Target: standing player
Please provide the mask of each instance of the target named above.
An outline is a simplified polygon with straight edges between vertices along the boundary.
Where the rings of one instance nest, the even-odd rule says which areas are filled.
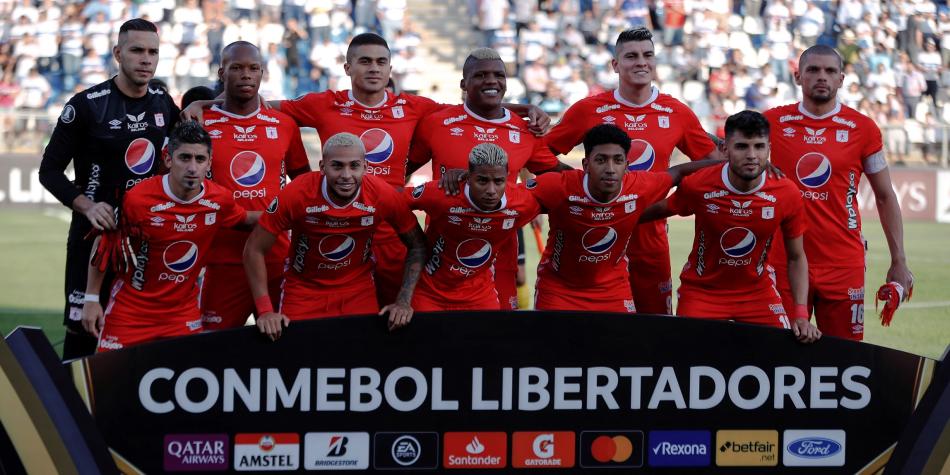
[[[111,292],[111,299],[104,313],[98,299],[104,273],[90,262],[83,311],[83,326],[92,334],[100,337],[98,347],[99,351],[123,348],[163,338],[186,335],[201,332],[202,325],[198,302],[198,274],[209,253],[216,232],[223,227],[254,224],[261,212],[247,212],[232,199],[231,191],[205,180],[211,161],[211,137],[196,122],[188,121],[176,126],[170,138],[165,163],[169,170],[167,174],[147,179],[127,193],[123,201],[119,231],[107,231],[121,236],[132,234],[129,245],[135,255],[135,265],[116,280]],[[99,254],[109,254],[110,246],[102,241],[111,241],[125,247],[124,239],[112,235],[111,239],[99,238]]]
[[[258,91],[263,74],[262,61],[258,48],[251,43],[240,41],[224,47],[219,78],[224,83],[225,101],[204,113],[204,123],[212,139],[215,159],[211,167],[211,178],[217,183],[232,191],[233,198],[246,210],[263,211],[284,185],[287,175],[293,178],[310,170],[308,159],[301,140],[299,129],[291,118],[273,109],[261,110]],[[249,231],[222,230],[215,239],[202,285],[201,297],[202,319],[207,329],[224,329],[242,326],[255,307],[243,272],[242,253]],[[267,259],[270,293],[275,300],[279,295],[289,243],[288,235],[280,234]]]
[[[588,130],[596,124],[614,124],[626,131],[632,141],[628,157],[628,169],[632,171],[662,171],[669,167],[669,159],[675,147],[693,160],[706,158],[720,159],[719,153],[694,114],[686,105],[668,95],[662,94],[652,84],[656,62],[651,31],[642,28],[622,32],[616,42],[615,57],[612,64],[619,77],[620,88],[581,100],[570,107],[557,125],[545,139],[553,152],[564,155],[579,144]],[[672,291],[670,263],[665,220],[636,227],[628,248],[631,287],[638,310],[645,313],[672,313],[671,303]]]
[[[473,51],[465,60],[460,86],[465,93],[464,104],[444,108],[422,120],[413,138],[409,159],[409,174],[413,172],[431,159],[433,172],[433,180],[438,181],[447,170],[468,168],[468,157],[465,151],[480,143],[494,143],[504,150],[508,158],[508,183],[515,183],[522,167],[536,174],[572,168],[558,161],[544,145],[543,140],[533,135],[523,120],[501,104],[506,91],[505,64],[493,49],[481,48]],[[517,241],[513,234],[500,247],[495,265],[495,284],[504,309],[517,309],[516,275],[517,271]]]
[[[413,308],[420,311],[495,310],[509,307],[501,305],[494,281],[497,250],[501,244],[509,242],[517,230],[537,215],[540,206],[523,186],[507,186],[510,174],[507,155],[501,147],[492,143],[479,143],[469,153],[467,178],[461,194],[449,195],[440,189],[439,182],[435,181],[407,190],[410,208],[427,212],[429,225],[426,231],[427,242],[430,250],[421,279],[413,298]]]
[[[673,195],[648,209],[640,220],[645,221],[677,214],[684,216],[695,215],[695,236],[692,250],[680,276],[681,285],[678,291],[677,315],[701,318],[727,319],[791,329],[799,340],[808,343],[817,340],[822,334],[809,322],[804,302],[807,291],[808,264],[802,246],[802,236],[805,224],[801,199],[790,180],[783,178],[774,178],[765,173],[769,151],[769,124],[759,112],[743,111],[728,118],[725,125],[725,154],[729,163],[700,171],[684,179]],[[788,276],[792,283],[795,301],[790,321],[775,285],[774,271],[768,263],[768,253],[773,239],[783,240],[788,250]]]
[[[283,327],[293,320],[330,316],[389,312],[390,329],[408,324],[412,314],[411,301],[425,255],[424,237],[416,219],[396,190],[380,178],[366,174],[365,150],[358,136],[342,132],[325,141],[319,172],[303,174],[288,185],[272,202],[248,240],[244,252],[244,261],[258,316],[257,327],[273,339],[279,338]],[[380,310],[373,289],[372,257],[371,244],[374,232],[382,222],[388,222],[408,249],[402,286],[396,299]],[[292,229],[292,240],[287,270],[278,313],[274,312],[268,290],[265,256],[280,234]]]
[[[682,164],[661,172],[627,172],[627,157],[632,142],[625,132],[614,125],[602,124],[594,127],[584,135],[585,156],[582,169],[542,175],[529,187],[549,217],[550,227],[547,244],[538,267],[535,308],[547,310],[587,310],[634,313],[636,309],[629,282],[626,249],[641,213],[651,204],[665,197],[671,187],[679,183],[681,177],[697,169],[721,162],[715,159]]]
[[[775,165],[793,179],[805,201],[806,230],[804,248],[810,262],[808,312],[814,312],[818,326],[825,335],[861,340],[864,332],[864,304],[865,242],[862,235],[857,196],[862,172],[866,175],[873,192],[891,257],[891,264],[886,276],[887,282],[898,282],[905,290],[904,299],[908,298],[913,286],[913,275],[907,266],[903,243],[902,219],[898,201],[894,193],[884,155],[880,130],[871,119],[837,101],[837,92],[843,81],[842,58],[832,47],[812,46],[802,53],[795,78],[802,90],[802,102],[768,110],[765,114],[771,125],[772,158]],[[791,303],[789,286],[782,271],[785,260],[782,245],[773,254],[784,302]]]
[[[73,211],[67,242],[65,289],[66,304],[64,319],[66,330],[63,352],[64,361],[94,353],[97,342],[82,326],[82,307],[92,243],[84,238],[91,229],[105,230],[114,229],[114,209],[119,206],[122,194],[137,183],[155,174],[159,167],[159,156],[169,131],[178,121],[179,111],[170,97],[161,89],[148,87],[158,62],[159,40],[156,25],[142,19],[133,19],[122,24],[113,53],[119,67],[117,75],[72,97],[65,106],[44,153],[39,172],[42,185]],[[70,181],[64,172],[71,161],[75,171],[76,181]],[[107,289],[101,297],[104,302],[108,296]]]

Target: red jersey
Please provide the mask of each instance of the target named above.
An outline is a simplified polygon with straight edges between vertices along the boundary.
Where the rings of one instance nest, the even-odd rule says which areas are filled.
[[[645,104],[633,104],[621,97],[618,90],[609,91],[580,100],[569,108],[558,123],[545,138],[546,143],[555,153],[566,154],[583,141],[584,136],[592,127],[602,124],[612,124],[626,131],[631,140],[631,147],[628,153],[628,169],[632,171],[663,171],[669,168],[671,155],[675,147],[693,160],[702,159],[714,151],[715,145],[707,135],[695,114],[685,104],[666,94],[661,94],[655,86],[651,97]],[[632,255],[649,255],[659,252],[668,252],[664,220],[659,220],[654,223],[638,227],[632,238],[630,250]]]
[[[341,287],[373,289],[371,253],[370,247],[374,232],[383,221],[390,223],[397,233],[406,233],[418,223],[398,192],[381,179],[370,175],[364,176],[361,187],[352,201],[343,207],[335,204],[329,199],[325,177],[317,171],[298,176],[283,190],[262,215],[259,224],[265,230],[275,235],[291,230],[292,234],[288,269],[285,274],[285,292],[304,291],[313,294],[337,293]]]
[[[881,132],[872,120],[849,107],[839,104],[829,113],[821,117],[812,116],[798,103],[772,109],[764,113],[770,124],[771,159],[798,187],[805,202],[805,213],[808,226],[804,241],[804,248],[811,268],[864,266],[864,245],[861,233],[861,219],[856,195],[868,160],[877,160],[883,164],[883,148]],[[774,256],[778,264],[785,262],[784,247],[780,246]]]
[[[667,173],[632,172],[624,175],[620,194],[610,202],[598,202],[588,192],[587,175],[582,169],[554,174],[546,174],[538,177],[535,185],[529,183],[529,187],[549,216],[550,229],[546,246],[538,267],[538,286],[552,285],[591,292],[613,292],[622,287],[629,293],[628,266],[625,250],[641,213],[650,205],[666,196],[672,185],[672,177]]]
[[[310,165],[302,142],[299,129],[290,117],[274,109],[258,110],[246,116],[238,116],[215,106],[204,113],[204,127],[212,138],[211,178],[217,183],[230,190],[235,201],[246,210],[263,211],[286,183],[286,171],[300,169]],[[222,230],[216,236],[209,259],[209,264],[241,264],[244,246],[250,231]],[[280,261],[286,256],[289,242],[286,234],[281,234],[268,256],[268,261]]]
[[[536,216],[541,208],[525,187],[511,184],[507,186],[499,209],[492,211],[481,210],[470,198],[468,184],[458,195],[448,196],[438,185],[437,180],[412,188],[406,188],[406,195],[410,208],[425,211],[429,218],[429,224],[426,231],[427,243],[430,250],[419,284],[419,289],[425,289],[452,302],[476,301],[487,292],[495,292],[492,270],[499,245],[511,239],[520,228]]]
[[[213,182],[205,181],[201,192],[188,202],[183,202],[173,195],[168,184],[168,175],[149,178],[132,188],[125,196],[122,207],[123,219],[130,224],[140,227],[147,237],[131,243],[137,259],[136,268],[123,276],[113,304],[135,310],[131,315],[147,312],[190,319],[198,318],[198,292],[197,277],[209,256],[214,237],[220,228],[233,226],[246,220],[246,211],[235,202],[230,191]]]
[[[366,149],[367,172],[380,178],[391,185],[401,188],[405,185],[406,162],[413,134],[420,119],[442,106],[427,98],[410,94],[388,95],[381,104],[365,105],[358,102],[349,90],[308,93],[294,100],[281,101],[281,111],[289,115],[301,126],[315,128],[323,141],[340,132],[350,132],[360,137]]]
[[[771,178],[763,172],[758,186],[747,192],[738,192],[728,180],[728,163],[720,167],[707,167],[685,178],[668,200],[670,210],[682,216],[695,215],[695,233],[693,247],[680,276],[682,287],[712,292],[718,297],[746,298],[759,292],[770,292],[774,296],[773,284],[767,271],[767,256],[773,239],[795,238],[801,236],[805,229],[802,200],[791,180]]]

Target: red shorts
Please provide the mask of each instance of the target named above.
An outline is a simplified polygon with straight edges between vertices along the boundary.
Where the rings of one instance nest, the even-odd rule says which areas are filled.
[[[149,312],[139,308],[132,308],[112,302],[105,309],[104,325],[98,343],[97,352],[101,352],[129,347],[166,338],[177,337],[200,333],[203,329],[201,319],[197,307],[190,311],[183,311],[172,309],[162,309]],[[170,320],[171,314],[177,317]]]
[[[676,315],[696,318],[726,320],[731,320],[739,322],[764,325],[787,329],[790,328],[789,319],[785,311],[778,293],[773,290],[771,293],[762,293],[743,299],[716,297],[710,293],[681,287],[677,294],[678,299]]]
[[[373,285],[369,285],[362,288],[353,289],[352,287],[336,289],[329,293],[325,290],[319,293],[302,291],[294,292],[284,292],[280,304],[280,313],[285,315],[291,320],[303,320],[334,316],[376,314],[379,310]]]
[[[376,285],[377,301],[384,306],[395,302],[403,281],[404,265],[407,252],[406,246],[399,240],[388,239],[382,242],[374,241],[372,247],[372,251],[375,258],[375,266],[374,277]]]
[[[417,286],[413,295],[412,304],[413,310],[422,312],[435,311],[461,311],[484,310],[499,310],[500,308],[498,297],[493,288],[481,295],[471,298],[467,298],[463,300],[447,299],[445,294],[441,294],[432,290],[427,287]]]
[[[849,268],[819,268],[809,267],[809,287],[806,302],[810,316],[814,312],[816,324],[824,335],[863,341],[864,329],[864,287],[865,267],[862,265]],[[788,279],[786,266],[775,266],[777,286],[786,307],[794,304]]]
[[[202,321],[206,330],[220,330],[240,327],[245,324],[249,315],[256,314],[253,298],[243,266],[239,264],[210,264],[206,267],[199,300]],[[283,280],[284,262],[267,262],[268,288],[272,303],[276,309],[279,301]]]
[[[632,256],[628,253],[630,286],[638,312],[652,314],[672,314],[672,284],[669,251],[646,256],[642,255]]]
[[[605,292],[579,292],[575,290],[569,289],[564,286],[550,283],[546,280],[538,279],[535,294],[534,309],[541,310],[592,311],[597,312],[632,313],[636,313],[637,309],[628,287],[625,292],[619,292],[613,295]]]
[[[494,275],[495,287],[500,304],[501,310],[518,310],[517,287],[517,268],[511,269],[503,269],[494,268]]]

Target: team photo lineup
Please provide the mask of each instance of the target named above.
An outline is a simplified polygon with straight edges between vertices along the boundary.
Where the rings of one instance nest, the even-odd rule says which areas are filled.
[[[618,87],[571,103],[556,124],[537,106],[504,102],[508,69],[498,50],[473,48],[461,65],[460,104],[445,104],[392,88],[392,53],[386,39],[372,32],[355,35],[346,48],[344,68],[351,89],[307,93],[293,100],[270,100],[261,89],[266,64],[259,46],[242,40],[222,48],[218,84],[195,85],[178,105],[154,78],[162,41],[158,27],[144,18],[123,22],[112,51],[118,74],[73,96],[62,110],[41,160],[40,182],[73,213],[67,240],[64,360],[162,339],[244,326],[251,315],[260,333],[274,340],[293,329],[292,321],[335,316],[378,314],[392,331],[410,325],[414,312],[517,310],[525,272],[538,275],[529,306],[537,310],[657,314],[732,321],[783,328],[804,344],[826,336],[863,340],[866,248],[856,196],[861,179],[869,180],[892,262],[879,290],[872,281],[885,323],[912,293],[915,279],[905,260],[902,215],[891,182],[879,124],[837,99],[845,77],[843,56],[832,47],[817,44],[802,51],[794,77],[802,101],[759,111],[748,110],[729,115],[721,137],[710,136],[684,101],[658,90],[654,34],[640,26],[618,35],[610,62]],[[675,216],[694,216],[693,244],[686,262],[671,262],[666,219]],[[548,229],[538,269],[519,269],[519,232],[537,227],[543,215]],[[312,171],[299,128],[315,128],[321,144],[319,166]],[[431,166],[431,182],[410,187],[409,177]],[[584,153],[579,169],[562,159],[579,145]],[[670,167],[674,148],[690,160]],[[681,267],[674,308],[673,269]]]

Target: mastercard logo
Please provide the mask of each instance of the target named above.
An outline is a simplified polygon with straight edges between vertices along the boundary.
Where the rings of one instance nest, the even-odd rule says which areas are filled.
[[[644,452],[643,447],[644,437],[642,431],[602,431],[590,432],[586,431],[581,433],[581,444],[582,450],[580,464],[583,468],[622,467],[633,468],[642,466]]]
[[[633,453],[633,445],[629,438],[622,435],[618,435],[611,437],[606,435],[602,435],[593,440],[591,447],[591,455],[597,461],[603,463],[611,462],[623,463],[630,459]]]

